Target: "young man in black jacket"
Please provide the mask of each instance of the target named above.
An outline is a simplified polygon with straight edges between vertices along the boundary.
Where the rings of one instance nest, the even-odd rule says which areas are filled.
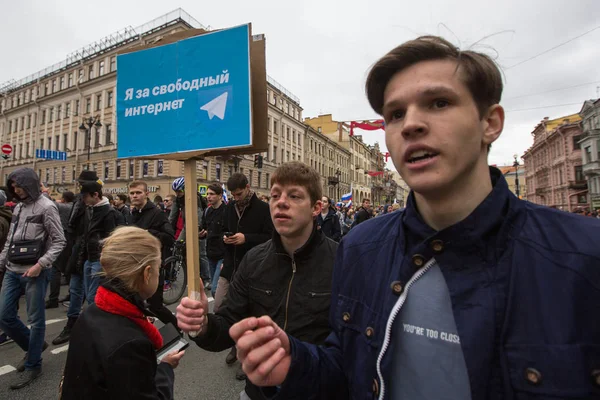
[[[224,229],[223,220],[223,212],[227,206],[223,202],[222,194],[223,190],[221,186],[217,184],[210,184],[207,189],[207,199],[210,206],[206,208],[205,214],[202,223],[200,234],[200,238],[206,238],[206,250],[209,263],[209,269],[211,277],[211,293],[214,298],[217,289],[220,272],[224,257],[225,247],[223,240]]]
[[[167,256],[174,241],[174,231],[170,223],[166,214],[152,202],[148,200],[148,190],[147,183],[143,181],[132,181],[129,186],[129,194],[132,206],[131,215],[132,225],[146,230],[161,241],[162,249],[162,260],[164,261]],[[164,306],[163,301],[164,269],[161,267],[158,287],[154,295],[147,300],[149,305],[149,310],[157,316],[164,324],[171,323],[177,328],[177,320],[169,310]]]
[[[361,223],[371,218],[372,214],[371,208],[370,199],[363,199],[362,202],[362,206],[357,210],[356,211],[353,224],[352,227],[356,226]]]
[[[219,352],[234,344],[229,335],[229,327],[247,317],[267,315],[280,324],[286,332],[311,343],[323,343],[330,332],[328,321],[333,264],[338,244],[324,235],[316,227],[315,219],[321,209],[321,195],[320,176],[315,170],[299,162],[290,162],[282,165],[272,175],[271,184],[270,217],[276,227],[272,239],[248,251],[234,276],[226,298],[216,314],[208,314],[208,300],[204,294],[198,302],[184,297],[176,310],[180,328],[186,332],[200,332],[194,341],[205,350]],[[245,397],[252,399],[270,398],[275,388],[259,388],[246,381]]]
[[[341,226],[339,218],[336,212],[332,207],[330,198],[326,196],[322,196],[322,208],[321,212],[317,217],[317,229],[319,229],[328,237],[337,242],[339,242],[341,238]]]
[[[87,299],[88,304],[93,304],[98,287],[101,279],[98,275],[102,268],[100,263],[101,243],[103,239],[107,238],[117,226],[126,224],[122,215],[114,209],[107,198],[102,195],[102,182],[98,181],[81,181],[81,198],[83,203],[87,208],[83,210],[82,218],[83,234],[77,253],[72,253],[76,258],[76,270],[81,272],[81,264],[83,264],[82,273],[72,273],[70,287],[70,302],[67,314],[68,320],[62,332],[53,340],[52,344],[57,345],[69,342],[71,331],[82,309],[84,298]]]

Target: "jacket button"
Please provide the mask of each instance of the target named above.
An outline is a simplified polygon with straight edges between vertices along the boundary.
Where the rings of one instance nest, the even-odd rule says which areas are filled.
[[[593,381],[596,386],[600,387],[600,369],[598,369],[592,371],[592,377]]]
[[[433,240],[431,243],[431,247],[434,252],[436,253],[440,253],[443,251],[444,247],[443,242],[440,240]]]
[[[365,333],[365,335],[369,338],[371,338],[374,334],[374,329],[371,327],[367,327]]]
[[[525,377],[528,382],[529,383],[533,385],[538,385],[542,382],[542,377],[541,373],[537,370],[533,368],[527,368],[525,371]]]
[[[379,386],[377,378],[375,378],[373,379],[372,390],[376,397],[377,396],[379,395]]]
[[[342,318],[344,322],[349,322],[350,320],[350,314],[348,312],[344,312],[342,315]]]
[[[401,281],[395,281],[391,283],[391,288],[394,294],[399,295],[401,294],[403,290],[403,286]]]
[[[412,259],[413,263],[415,266],[420,268],[421,267],[425,264],[425,261],[423,256],[419,254],[415,254],[417,255],[413,255]]]

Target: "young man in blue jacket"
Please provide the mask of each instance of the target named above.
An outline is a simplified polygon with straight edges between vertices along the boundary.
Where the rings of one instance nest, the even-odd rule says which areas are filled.
[[[499,104],[503,87],[500,70],[488,56],[472,51],[461,51],[440,37],[422,37],[395,48],[376,63],[367,78],[366,91],[372,108],[386,119],[386,143],[396,167],[412,190],[405,210],[369,220],[352,230],[339,246],[334,271],[330,317],[331,334],[324,346],[308,345],[286,334],[267,317],[245,319],[229,330],[238,348],[238,356],[249,379],[257,385],[278,386],[280,399],[585,399],[600,398],[600,223],[595,219],[585,218],[518,200],[508,187],[500,171],[487,165],[489,147],[502,133],[505,112]]]

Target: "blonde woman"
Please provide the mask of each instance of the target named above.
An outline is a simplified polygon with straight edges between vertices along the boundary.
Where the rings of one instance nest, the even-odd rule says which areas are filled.
[[[146,231],[136,227],[124,227],[116,230],[104,242],[100,260],[106,280],[97,291],[95,303],[86,309],[73,328],[61,389],[63,399],[173,399],[174,371],[185,351],[166,356],[161,363],[157,365],[156,350],[162,347],[162,338],[159,332],[148,320],[145,314],[144,301],[153,295],[158,284],[161,259],[160,241]]]

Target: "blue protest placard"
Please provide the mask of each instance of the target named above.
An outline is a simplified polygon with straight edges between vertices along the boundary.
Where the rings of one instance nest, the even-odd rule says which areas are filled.
[[[207,33],[170,44],[120,55],[117,60],[117,107],[118,157],[143,157],[197,151],[246,147],[252,145],[252,120],[250,54],[250,25],[243,26]]]

